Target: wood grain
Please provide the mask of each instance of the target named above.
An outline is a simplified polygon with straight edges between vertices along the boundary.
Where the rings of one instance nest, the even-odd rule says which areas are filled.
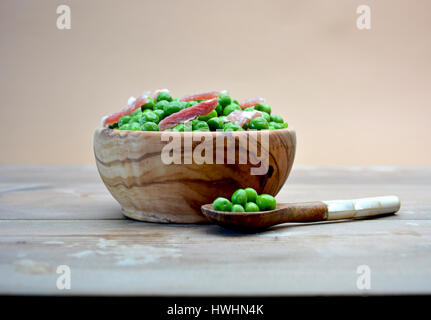
[[[288,295],[330,295],[431,294],[431,184],[431,167],[323,167],[295,166],[286,184],[277,196],[277,202],[295,202],[311,200],[344,199],[390,194],[398,194],[403,204],[397,215],[376,219],[344,222],[300,223],[276,226],[263,233],[246,235],[226,230],[215,225],[155,224],[124,219],[117,202],[112,198],[100,179],[95,165],[0,165],[0,294],[75,295],[209,295],[261,295],[275,296]],[[59,291],[56,287],[56,266],[65,264],[71,267],[72,275],[72,288],[68,291]],[[371,289],[365,292],[356,287],[358,265],[368,265],[371,270]]]
[[[3,221],[0,225],[0,294],[48,294],[71,295],[83,294],[110,295],[160,295],[167,296],[190,295],[227,296],[244,295],[324,295],[341,294],[358,295],[424,293],[431,294],[431,221],[427,220],[413,226],[405,221],[384,218],[376,220],[356,221],[333,223],[292,224],[288,227],[278,226],[264,233],[245,235],[229,231],[213,225],[178,225],[144,223],[130,220],[44,221]],[[59,291],[56,287],[57,275],[55,271],[58,265],[69,265],[72,273],[72,290]],[[359,291],[356,284],[358,275],[356,271],[359,265],[369,265],[372,273],[371,291]]]
[[[100,178],[95,165],[0,165],[0,219],[42,219],[56,220],[73,219],[124,219],[121,209],[117,201],[112,197]],[[398,195],[403,203],[401,213],[386,219],[401,220],[418,220],[431,219],[429,204],[431,189],[431,167],[324,167],[294,166],[287,182],[276,197],[278,202],[295,202],[315,200],[340,199],[347,199],[392,194]]]
[[[213,142],[213,164],[199,164],[194,162],[190,164],[164,164],[161,160],[162,149],[167,145],[168,141],[162,141],[160,132],[143,132],[123,131],[100,128],[96,130],[94,137],[94,149],[96,162],[101,178],[112,195],[120,204],[125,215],[135,219],[154,222],[177,223],[195,223],[208,222],[199,209],[201,205],[212,202],[218,196],[230,197],[237,188],[253,187],[260,193],[277,194],[287,179],[293,164],[296,145],[296,136],[294,131],[288,129],[267,131],[269,135],[269,162],[268,173],[264,175],[251,175],[251,169],[261,166],[258,164],[252,164],[250,158],[257,155],[251,154],[245,164],[240,164],[238,157],[240,147],[238,140],[240,136],[252,137],[249,132],[233,132],[232,134],[237,143],[224,145],[224,158],[221,164],[216,164],[216,139],[224,134],[219,132],[200,132],[201,135],[211,138]],[[182,147],[180,151],[183,158],[190,157],[200,143],[194,141],[191,150]],[[229,164],[227,157],[230,148],[235,148],[235,164]],[[193,132],[178,133],[172,133],[180,135],[182,140]],[[261,132],[257,132],[258,150],[260,150]]]

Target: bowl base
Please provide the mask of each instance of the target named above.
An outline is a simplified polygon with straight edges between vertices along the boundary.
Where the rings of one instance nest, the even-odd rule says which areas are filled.
[[[192,224],[206,224],[210,222],[203,216],[196,215],[185,215],[181,217],[167,213],[153,212],[132,209],[121,208],[122,213],[127,217],[132,219],[141,221],[157,223]]]

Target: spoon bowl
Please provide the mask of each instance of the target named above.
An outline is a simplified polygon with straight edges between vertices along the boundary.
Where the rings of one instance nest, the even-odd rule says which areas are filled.
[[[322,202],[305,202],[303,203],[287,203],[277,204],[276,209],[267,211],[257,212],[226,212],[214,210],[212,204],[207,204],[201,207],[202,212],[210,221],[226,228],[240,231],[253,232],[266,229],[271,226],[287,222],[301,222],[320,221],[325,219],[327,215],[327,206]]]

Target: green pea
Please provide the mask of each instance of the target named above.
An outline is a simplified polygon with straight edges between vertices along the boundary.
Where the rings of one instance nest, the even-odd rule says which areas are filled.
[[[130,130],[130,125],[129,124],[125,124],[121,126],[120,125],[119,130]]]
[[[261,130],[268,129],[269,127],[269,125],[267,121],[264,117],[255,117],[257,118],[253,118],[250,122],[250,129]]]
[[[141,114],[142,112],[141,108],[138,108],[138,109],[134,111],[131,115],[134,116]]]
[[[119,121],[118,122],[119,127],[120,127],[125,124],[129,123],[132,118],[130,115],[126,115],[122,117],[121,117]]]
[[[275,122],[269,122],[269,125],[270,129],[274,130],[277,129],[281,129],[283,128],[283,124]]]
[[[240,126],[236,124],[231,122],[226,122],[228,123],[224,123],[223,130],[226,131],[241,131],[243,130]]]
[[[141,129],[144,131],[159,131],[158,125],[154,122],[147,122],[141,125]]]
[[[186,105],[187,108],[195,105],[199,102],[196,101],[190,101],[188,102],[187,103],[187,107]]]
[[[259,111],[262,111],[268,113],[270,116],[271,112],[271,107],[267,104],[257,104],[254,108]]]
[[[250,122],[249,121],[245,123],[242,127],[243,130],[247,130],[249,128],[249,124]]]
[[[157,110],[154,110],[154,113],[158,116],[159,120],[159,121],[163,119],[165,116],[164,111],[159,109],[155,109]]]
[[[156,105],[155,101],[153,99],[151,100],[141,107],[143,109],[141,110],[145,110],[148,109],[153,110],[155,109],[155,105]]]
[[[148,109],[142,113],[142,114],[140,118],[140,123],[142,124],[147,122],[151,122],[158,123],[159,121],[159,119],[156,113]]]
[[[251,112],[255,111],[255,109],[251,107],[248,107],[243,110],[244,111]]]
[[[238,105],[234,104],[232,104],[228,105],[228,106],[224,108],[223,113],[224,116],[228,116],[231,113],[236,110],[242,110]]]
[[[177,125],[173,128],[173,131],[182,132],[184,132],[184,123],[181,123]]]
[[[146,109],[142,111],[142,114],[149,114],[147,113],[151,114],[154,114],[155,113],[154,110],[148,109]]]
[[[157,109],[164,110],[165,106],[168,106],[169,104],[169,102],[165,100],[163,100],[161,101],[156,103],[155,108]]]
[[[138,114],[140,113],[137,114],[130,119],[129,124],[134,123],[132,122],[140,123],[141,121],[141,119],[142,113]]]
[[[288,128],[288,123],[286,122],[283,123],[283,128]]]
[[[239,105],[239,104],[238,100],[232,100],[232,104],[233,103],[237,105]]]
[[[219,116],[223,114],[223,107],[219,104],[218,103],[215,110]]]
[[[204,121],[197,121],[196,123],[192,125],[193,132],[194,131],[209,131],[209,127],[207,123]]]
[[[201,116],[197,119],[203,121],[207,121],[212,118],[217,117],[218,115],[216,110],[211,111],[209,114],[208,114],[204,116]]]
[[[130,125],[129,130],[138,131],[142,130],[141,129],[141,128],[140,124],[136,122],[132,122]]]
[[[238,204],[234,204],[232,207],[231,212],[245,212],[244,207],[242,205]]]
[[[213,117],[207,121],[207,123],[209,127],[212,131],[216,131],[218,129],[223,129],[224,124],[223,120],[219,117]]]
[[[237,204],[245,206],[247,202],[247,194],[245,190],[243,189],[237,189],[233,194],[231,198],[231,200],[233,204]]]
[[[223,107],[225,107],[231,104],[232,101],[230,96],[222,93],[222,94],[219,95],[219,104]]]
[[[232,203],[227,199],[222,197],[218,197],[213,203],[213,209],[217,211],[224,211],[231,212],[232,208]]]
[[[172,101],[172,96],[167,92],[160,92],[157,97],[157,102],[164,101],[162,100],[168,101]]]
[[[272,120],[270,120],[270,115],[267,113],[263,111],[261,111],[262,115],[268,123]]]
[[[257,197],[256,203],[260,209],[260,210],[265,211],[270,210],[274,210],[276,207],[276,199],[272,196],[268,194],[262,194]]]
[[[273,122],[279,123],[283,123],[284,121],[282,117],[277,115],[271,115],[270,117],[270,121]]]
[[[248,202],[245,206],[245,211],[248,212],[259,212],[260,210],[261,209],[257,206],[258,205],[252,202]]]
[[[250,187],[244,189],[247,195],[247,202],[252,202],[256,203],[256,201],[258,194],[255,189],[254,189]]]
[[[167,116],[177,112],[183,109],[183,108],[182,104],[178,101],[173,101],[168,104],[169,105],[164,106],[164,112]]]

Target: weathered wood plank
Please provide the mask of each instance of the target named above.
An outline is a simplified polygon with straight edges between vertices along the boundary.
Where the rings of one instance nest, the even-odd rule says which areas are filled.
[[[371,270],[371,289],[367,294],[396,293],[431,293],[431,221],[398,221],[383,219],[336,223],[298,224],[287,227],[281,226],[262,234],[244,235],[224,230],[214,225],[162,225],[125,220],[95,221],[0,221],[0,293],[69,294],[100,294],[219,295],[352,294],[365,294],[356,287],[358,265],[368,265]],[[66,264],[72,269],[72,289],[66,292],[56,290],[56,266]]]
[[[19,186],[8,183],[0,185],[0,219],[104,219],[124,219],[119,206],[106,189],[101,183],[95,183],[79,184],[67,186],[19,184]]]
[[[111,196],[99,178],[95,166],[91,165],[75,166],[56,165],[51,167],[43,166],[29,166],[1,165],[0,170],[0,219],[124,219],[118,204]],[[402,206],[401,211],[393,219],[431,219],[431,200],[429,196],[431,189],[431,169],[427,168],[360,167],[347,168],[331,167],[294,167],[293,171],[277,198],[279,202],[289,202],[319,200],[345,199],[393,194],[400,196]]]
[[[423,185],[428,185],[431,177],[431,167],[405,167],[383,166],[312,166],[302,166],[294,165],[287,181],[288,183],[325,184],[398,184]],[[22,183],[68,185],[92,183],[97,183],[101,181],[95,165],[92,164],[82,165],[8,165],[2,164],[0,167],[0,183],[9,183],[18,184]]]
[[[11,185],[0,185],[0,219],[125,219],[121,213],[119,204],[113,199],[102,183],[72,186],[65,188],[41,188],[28,186],[23,190]],[[431,219],[431,200],[429,196],[431,192],[431,186],[422,186],[417,188],[407,185],[327,185],[317,184],[311,185],[295,184],[285,185],[277,197],[278,202],[293,202],[323,200],[351,199],[356,198],[387,195],[393,194],[399,196],[402,206],[400,211],[393,219]],[[1,189],[9,191],[1,193]]]
[[[285,186],[277,197],[280,202],[341,199],[394,194],[400,197],[403,206],[397,215],[372,220],[278,226],[262,234],[244,235],[225,230],[213,225],[166,225],[138,222],[124,219],[115,200],[111,197],[98,176],[95,166],[1,166],[0,167],[0,293],[47,294],[105,294],[214,295],[363,294],[356,286],[358,265],[368,265],[371,270],[371,289],[368,294],[393,293],[431,293],[431,229],[430,168],[354,167],[295,167]],[[57,291],[55,284],[57,278],[56,267],[64,263],[72,268],[72,291]]]

